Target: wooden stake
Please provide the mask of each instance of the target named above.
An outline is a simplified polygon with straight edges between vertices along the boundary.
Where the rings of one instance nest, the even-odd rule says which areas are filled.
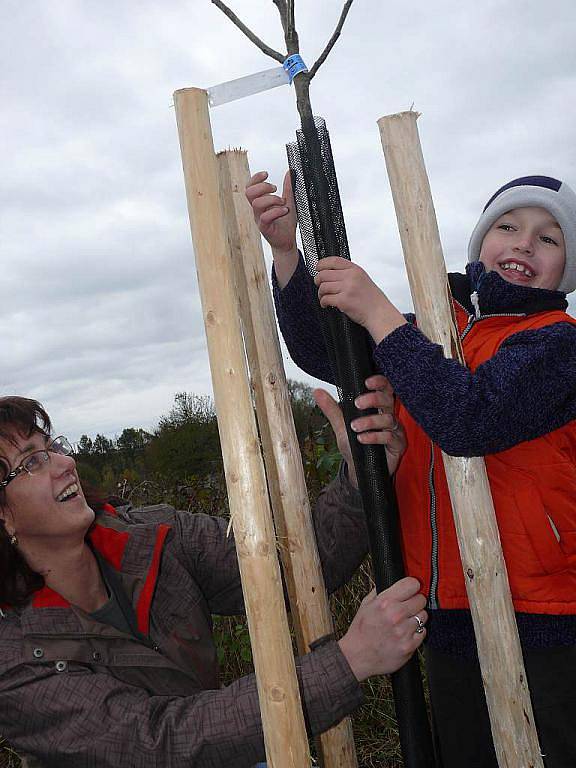
[[[206,332],[231,515],[237,549],[257,679],[267,758],[273,768],[302,768],[310,765],[308,742],[301,706],[278,562],[273,526],[259,441],[251,399],[226,229],[220,200],[218,167],[213,147],[206,91],[190,88],[176,91],[174,97],[184,172],[186,190]]]
[[[500,768],[538,768],[543,766],[526,679],[511,596],[484,459],[454,457],[442,454],[451,498],[463,569],[474,626],[496,754]],[[433,342],[441,344],[447,357],[456,357],[464,364],[461,347],[453,320],[448,282],[435,214],[416,124],[417,112],[406,112],[381,118],[378,123],[395,206],[410,285],[419,327]]]
[[[246,152],[235,150],[218,154],[221,183],[221,194],[225,213],[240,305],[244,336],[255,399],[274,516],[294,624],[300,653],[307,653],[311,642],[334,631],[317,549],[304,473],[290,403],[260,235],[244,193],[250,175]],[[351,722],[348,717],[342,723],[319,737],[323,768],[353,768],[357,766]]]

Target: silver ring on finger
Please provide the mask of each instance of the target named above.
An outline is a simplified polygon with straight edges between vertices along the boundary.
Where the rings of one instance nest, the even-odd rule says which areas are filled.
[[[418,615],[413,615],[415,616],[410,617],[416,621],[418,625],[415,631],[416,634],[421,634],[424,632],[425,628],[425,624],[422,620]]]
[[[393,424],[386,430],[392,433],[393,433],[397,432],[400,426],[400,423],[398,419],[394,415],[393,420]]]

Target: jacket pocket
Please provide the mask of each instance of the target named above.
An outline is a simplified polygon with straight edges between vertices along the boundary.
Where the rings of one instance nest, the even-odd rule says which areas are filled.
[[[568,560],[561,546],[561,537],[552,515],[548,513],[545,508],[538,490],[535,484],[527,480],[523,488],[517,488],[514,493],[516,505],[525,530],[529,545],[535,554],[544,573],[549,574],[558,573],[568,568]]]

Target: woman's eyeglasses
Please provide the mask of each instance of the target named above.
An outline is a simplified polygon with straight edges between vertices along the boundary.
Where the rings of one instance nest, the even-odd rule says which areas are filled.
[[[42,471],[49,462],[51,453],[68,456],[73,453],[73,449],[66,437],[58,436],[48,445],[46,449],[35,451],[27,456],[16,468],[10,471],[0,483],[0,487],[5,488],[11,481],[24,472],[32,476]]]

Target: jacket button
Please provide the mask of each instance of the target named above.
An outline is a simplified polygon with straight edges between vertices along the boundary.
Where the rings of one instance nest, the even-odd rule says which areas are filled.
[[[61,673],[67,670],[67,662],[62,660],[55,662],[55,666],[56,672]]]
[[[93,654],[93,660],[97,662],[101,661],[102,657],[102,655],[100,652],[96,651]]]
[[[35,648],[33,651],[33,656],[38,659],[42,658],[44,656],[44,652],[42,648]]]

